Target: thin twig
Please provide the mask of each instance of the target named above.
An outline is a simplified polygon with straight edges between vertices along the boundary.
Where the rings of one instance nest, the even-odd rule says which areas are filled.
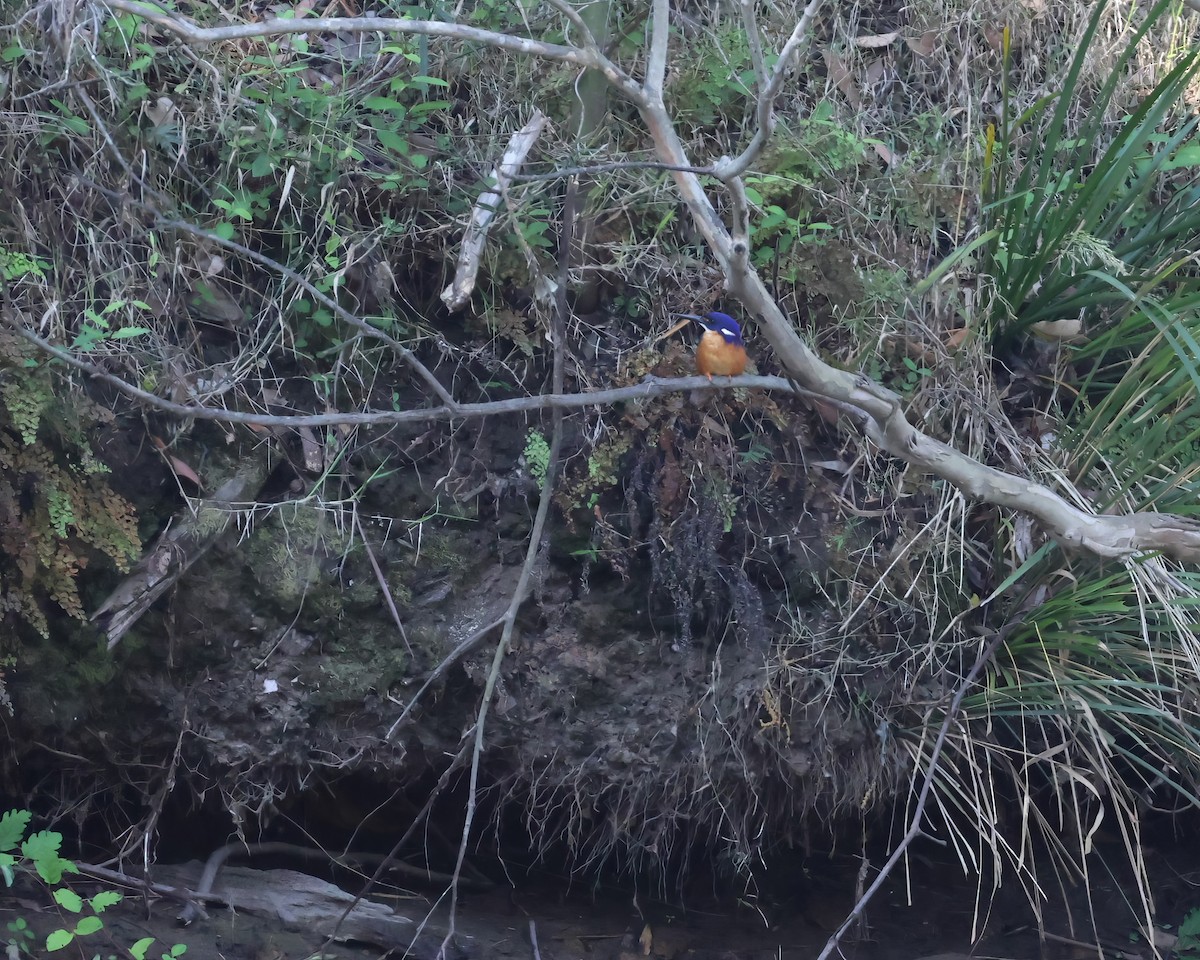
[[[408,639],[404,626],[397,609],[387,580],[377,560],[374,552],[367,538],[356,509],[353,514],[353,520],[362,540],[363,546],[391,616],[398,629],[409,656],[413,657],[413,650]]]
[[[924,813],[937,771],[940,759],[950,728],[956,719],[966,693],[1007,636],[1016,625],[1015,621],[994,634],[980,653],[971,669],[958,687],[943,720],[931,751],[925,775],[907,831],[866,892],[860,897],[843,923],[829,938],[817,960],[827,960],[837,948],[842,937],[860,919],[867,905],[882,886],[914,840],[923,833]]]
[[[389,741],[420,701],[423,694],[449,670],[452,665],[480,645],[495,628],[502,625],[506,620],[502,617],[482,627],[457,645],[439,664],[429,675],[421,686],[409,701],[400,715],[388,730],[386,737]]]
[[[548,0],[550,6],[557,10],[574,26],[580,31],[581,37],[580,47],[603,55],[595,37],[590,28],[576,9],[566,0]]]
[[[535,571],[544,552],[543,538],[558,472],[563,438],[563,414],[561,408],[552,408],[550,449],[538,507],[531,529],[525,560],[504,619],[502,634],[496,648],[485,684],[475,724],[466,809],[452,886],[449,925],[443,948],[450,943],[454,935],[459,895],[458,879],[468,849],[478,800],[479,769],[483,753],[486,721],[505,657],[510,647],[518,613],[528,594]],[[558,266],[551,334],[553,353],[552,390],[557,393],[564,389],[566,320],[569,309],[567,294],[577,203],[577,181],[573,179],[567,182],[558,247]]]

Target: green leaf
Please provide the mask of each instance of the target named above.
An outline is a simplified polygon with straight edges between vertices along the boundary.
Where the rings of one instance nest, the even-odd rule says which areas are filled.
[[[1162,170],[1166,171],[1176,169],[1200,166],[1200,144],[1190,143],[1177,150],[1174,155],[1163,164]]]
[[[98,916],[83,916],[76,925],[74,933],[78,936],[85,936],[96,932],[103,928],[103,922]]]
[[[82,898],[73,891],[66,888],[61,887],[54,890],[53,897],[56,902],[65,909],[73,913],[78,913],[82,910],[83,902]]]
[[[407,138],[390,129],[377,129],[376,134],[381,145],[401,155],[408,155],[411,149],[410,143]]]
[[[91,127],[85,119],[74,114],[68,106],[60,100],[52,99],[51,103],[60,111],[60,117],[68,131],[82,136],[90,133]]]
[[[390,98],[376,96],[365,98],[362,102],[362,106],[367,110],[385,111],[399,114],[401,116],[405,115],[407,109],[402,103]]]
[[[130,946],[129,951],[134,960],[145,960],[146,954],[149,947],[155,942],[155,937],[146,937],[138,940]]]
[[[234,225],[226,220],[213,226],[212,231],[215,235],[224,240],[231,240],[235,235],[236,231]]]
[[[109,907],[121,902],[123,895],[115,891],[107,890],[97,894],[89,900],[89,904],[94,912],[100,913]]]
[[[57,860],[62,842],[62,835],[54,831],[40,831],[32,834],[24,841],[21,848],[23,855],[34,861]]]
[[[27,810],[11,810],[0,816],[0,851],[7,851],[16,848],[24,835],[31,818],[31,812]]]
[[[64,929],[59,929],[48,935],[46,942],[46,950],[51,952],[59,950],[65,947],[74,940],[74,934]]]
[[[1186,916],[1180,924],[1177,932],[1180,938],[1188,937],[1193,938],[1200,937],[1200,908],[1193,908]]]
[[[442,100],[421,102],[413,106],[409,112],[410,117],[422,116],[429,113],[441,110],[449,109],[452,105],[450,101]]]

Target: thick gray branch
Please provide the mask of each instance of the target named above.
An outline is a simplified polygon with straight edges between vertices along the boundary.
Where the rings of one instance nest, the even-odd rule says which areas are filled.
[[[479,43],[507,51],[570,63],[598,70],[618,89],[633,97],[640,95],[640,86],[601,53],[576,46],[556,44],[495,32],[452,22],[373,17],[293,19],[273,18],[261,21],[208,28],[200,27],[185,18],[141,0],[100,0],[106,7],[139,16],[190,43],[205,44],[238,39],[296,34],[327,33],[382,33],[420,35]]]
[[[653,0],[651,15],[651,28],[648,36],[646,73],[642,101],[655,104],[661,108],[663,101],[663,94],[669,48],[670,26],[670,0]]]

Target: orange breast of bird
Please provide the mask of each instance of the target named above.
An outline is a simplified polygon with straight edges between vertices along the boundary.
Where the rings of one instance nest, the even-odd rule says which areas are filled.
[[[721,334],[713,331],[707,331],[701,336],[696,353],[696,365],[699,372],[706,376],[735,376],[743,373],[747,365],[747,354],[744,346],[727,342]]]

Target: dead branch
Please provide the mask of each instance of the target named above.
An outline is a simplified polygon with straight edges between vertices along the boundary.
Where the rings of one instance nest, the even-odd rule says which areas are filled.
[[[603,407],[619,403],[696,390],[707,392],[735,388],[746,388],[790,392],[820,400],[820,395],[798,389],[784,377],[744,375],[715,382],[700,376],[679,378],[645,377],[639,384],[576,394],[553,393],[474,403],[453,403],[432,407],[403,410],[352,412],[303,415],[281,415],[261,414],[175,402],[146,391],[80,358],[36,335],[13,319],[0,315],[0,322],[5,322],[18,334],[48,354],[135,399],[153,408],[178,417],[274,428],[324,427],[342,425],[358,427],[385,426],[406,423],[469,419],[553,409],[565,410]],[[843,405],[842,410],[853,415],[855,411]]]
[[[254,499],[268,472],[266,455],[254,455],[242,460],[236,473],[222,484],[210,498],[190,500],[187,509],[174,519],[153,546],[90,617],[105,630],[108,649],[112,649],[151,606],[187,572],[223,535],[234,513],[234,504]]]
[[[463,237],[454,280],[441,294],[442,302],[452,311],[460,310],[469,300],[474,288],[490,224],[500,204],[503,192],[522,164],[543,130],[547,117],[539,110],[535,110],[534,116],[513,136],[499,164],[492,174],[495,185],[484,192],[477,200]]]
[[[640,96],[641,86],[598,49],[550,43],[450,22],[371,17],[294,19],[272,18],[260,21],[206,29],[150,3],[137,0],[101,0],[104,6],[139,16],[190,43],[205,44],[240,39],[287,35],[319,33],[376,33],[420,35],[475,42],[512,52],[566,62],[582,67],[599,70],[616,88],[631,96]]]
[[[479,769],[484,750],[485,724],[504,658],[510,647],[517,616],[531,588],[535,572],[546,551],[543,538],[558,473],[564,434],[562,409],[552,409],[551,437],[546,470],[521,572],[503,621],[502,631],[489,669],[475,722],[466,812],[451,887],[448,945],[454,935],[460,888],[458,881],[468,849],[477,804]],[[577,210],[577,180],[571,179],[566,186],[558,249],[558,269],[553,288],[555,295],[550,337],[553,348],[552,388],[557,394],[564,389],[566,332],[569,307],[567,300],[571,250],[574,240]],[[538,285],[544,289],[551,289],[542,277]]]
[[[742,19],[746,29],[759,88],[757,92],[757,127],[753,136],[743,151],[734,158],[723,158],[715,165],[714,175],[725,182],[744,175],[765,147],[774,131],[774,102],[792,69],[797,55],[809,41],[811,23],[823,0],[810,0],[790,36],[781,50],[774,69],[768,77],[762,55],[754,2],[750,0],[741,0]]]

